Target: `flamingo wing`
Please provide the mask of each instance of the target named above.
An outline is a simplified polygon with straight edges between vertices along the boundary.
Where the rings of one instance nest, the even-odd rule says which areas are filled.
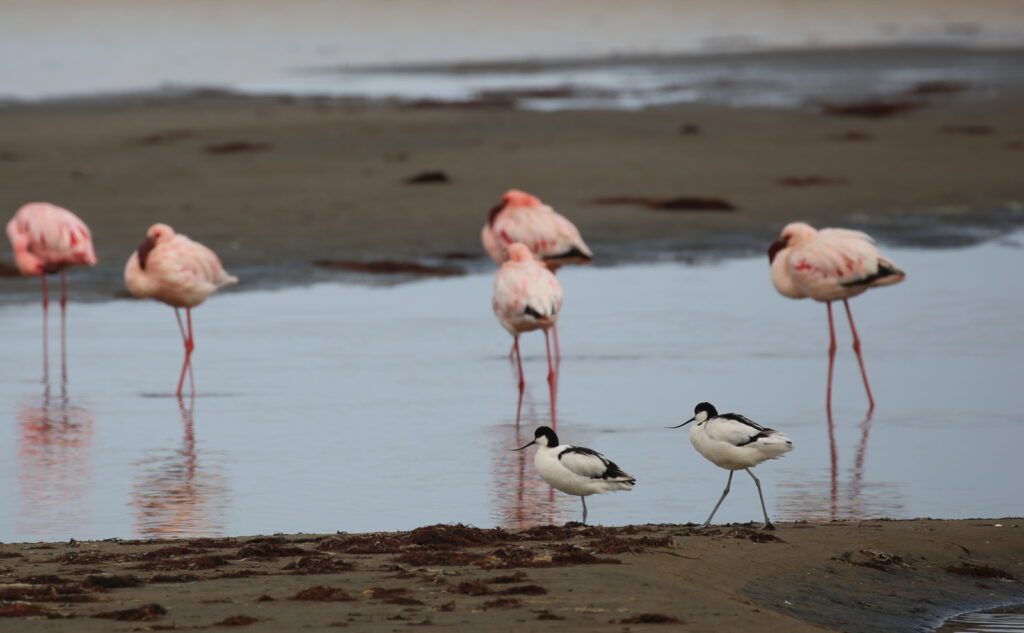
[[[875,280],[896,270],[894,266],[880,254],[871,237],[860,231],[830,228],[819,231],[816,237],[794,251],[789,259],[789,273],[798,284],[811,287],[824,285],[849,287],[872,284]]]

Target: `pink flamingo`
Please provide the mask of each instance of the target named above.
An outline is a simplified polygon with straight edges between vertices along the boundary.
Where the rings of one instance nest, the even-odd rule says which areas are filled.
[[[509,260],[502,265],[495,278],[492,307],[500,323],[514,337],[513,352],[516,358],[518,371],[519,401],[521,405],[525,383],[518,337],[523,333],[539,329],[544,331],[549,372],[548,381],[551,392],[552,417],[554,418],[555,404],[556,377],[548,331],[554,326],[563,302],[563,290],[555,275],[536,259],[528,247],[520,243],[514,243],[508,248]],[[517,408],[517,423],[519,417]]]
[[[826,228],[819,231],[803,222],[787,224],[768,250],[773,284],[781,295],[796,299],[808,297],[827,304],[830,339],[827,397],[827,409],[831,412],[832,379],[836,346],[834,325],[831,302],[842,299],[847,314],[853,338],[853,348],[857,356],[862,377],[869,401],[869,413],[875,406],[861,352],[861,345],[848,302],[849,298],[859,295],[869,288],[895,284],[905,279],[905,273],[879,252],[872,238],[863,232],[845,229]]]
[[[492,208],[481,233],[481,238],[484,248],[494,261],[500,265],[509,259],[509,247],[514,243],[522,243],[554,273],[563,265],[571,263],[584,264],[593,260],[592,252],[573,223],[531,194],[511,188],[502,196],[502,200]],[[553,333],[556,359],[560,361],[557,327],[553,327]]]
[[[12,246],[16,265],[21,275],[40,276],[42,291],[44,359],[44,375],[48,374],[47,367],[47,313],[49,304],[47,278],[48,274],[60,273],[61,340],[62,360],[66,360],[66,307],[67,299],[65,269],[77,265],[95,265],[98,261],[93,245],[90,230],[80,218],[67,209],[46,202],[34,202],[22,206],[5,227]]]
[[[204,301],[214,292],[224,286],[237,283],[238,279],[225,271],[218,257],[211,249],[176,232],[168,225],[157,222],[148,229],[147,236],[129,258],[124,273],[125,283],[130,293],[137,298],[154,298],[175,308],[175,313],[184,342],[185,356],[177,389],[176,395],[181,396],[185,373],[189,371],[192,393],[195,391],[191,371],[190,359],[194,346],[191,309]],[[180,308],[186,308],[187,332],[180,315]]]

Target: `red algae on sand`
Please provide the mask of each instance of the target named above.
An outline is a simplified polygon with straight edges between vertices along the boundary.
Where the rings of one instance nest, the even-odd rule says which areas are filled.
[[[626,204],[642,206],[654,210],[677,211],[734,211],[738,208],[730,202],[721,198],[712,197],[683,196],[668,198],[657,198],[638,196],[621,195],[602,197],[591,200],[593,204],[611,205],[620,204]]]

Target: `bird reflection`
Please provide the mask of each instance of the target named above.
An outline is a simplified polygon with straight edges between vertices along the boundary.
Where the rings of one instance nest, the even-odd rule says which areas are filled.
[[[560,524],[564,522],[565,513],[558,503],[570,497],[556,497],[554,489],[541,480],[533,469],[532,456],[524,452],[516,452],[508,449],[522,445],[533,438],[533,428],[544,424],[543,415],[536,411],[532,401],[528,399],[526,412],[523,418],[524,424],[500,424],[493,427],[497,433],[497,438],[493,446],[494,462],[493,497],[495,510],[491,514],[499,526],[513,528],[527,528],[540,525]]]
[[[136,514],[136,532],[142,536],[160,538],[187,536],[215,536],[223,533],[223,513],[227,492],[224,477],[215,469],[201,463],[195,440],[195,397],[177,399],[183,430],[183,440],[180,448],[158,451],[134,464],[139,470],[139,477],[133,489],[131,504]]]
[[[51,536],[64,534],[83,525],[86,512],[86,501],[91,485],[91,450],[95,424],[91,412],[84,406],[73,404],[68,397],[66,373],[59,384],[59,396],[53,393],[49,381],[44,381],[44,390],[41,397],[27,397],[21,404],[18,411],[19,437],[19,479],[22,503],[20,532],[30,535]]]
[[[844,482],[841,473],[838,444],[835,431],[836,423],[830,408],[826,407],[830,463],[830,473],[828,482],[810,480],[788,487],[789,491],[780,498],[780,512],[785,513],[787,520],[854,520],[898,514],[902,506],[896,484],[878,483],[865,484],[865,464],[874,411],[870,408],[859,426],[860,434],[856,445],[849,479]]]
[[[537,422],[537,426],[546,424],[557,430],[557,404],[558,382],[560,370],[560,358],[552,364],[550,346],[546,332],[545,339],[548,346],[548,356],[549,372],[547,381],[549,388],[549,420],[545,422]],[[513,352],[509,356],[513,374],[514,383],[517,387],[518,393],[515,419],[515,423],[518,428],[522,419],[521,413],[526,391],[526,386],[522,371],[521,359],[517,348],[513,348]]]

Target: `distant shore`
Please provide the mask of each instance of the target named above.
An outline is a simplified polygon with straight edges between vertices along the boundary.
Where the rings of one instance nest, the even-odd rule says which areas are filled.
[[[109,297],[120,291],[120,269],[151,223],[162,221],[216,249],[229,269],[243,274],[242,291],[286,274],[302,278],[317,260],[416,260],[433,265],[472,267],[482,253],[478,236],[488,210],[508,187],[533,192],[576,222],[597,254],[597,263],[718,253],[760,253],[787,221],[866,226],[882,239],[941,244],[959,226],[974,230],[1020,223],[1024,207],[1024,101],[950,98],[937,83],[934,92],[907,99],[912,106],[875,116],[838,116],[821,107],[800,109],[734,108],[699,105],[675,106],[634,111],[522,111],[499,104],[386,104],[316,99],[235,97],[217,93],[165,98],[102,99],[0,107],[0,208],[11,213],[26,201],[46,200],[69,207],[91,224],[101,264],[94,270],[73,272],[82,298]],[[34,300],[35,290],[17,279],[0,279],[7,300]]]
[[[779,524],[776,532],[762,532],[754,526],[716,526],[700,532],[678,525],[603,527],[539,527],[521,531],[485,530],[459,525],[436,525],[400,533],[305,535],[141,541],[111,541],[0,545],[4,584],[0,589],[0,628],[15,625],[24,633],[54,630],[58,619],[74,618],[60,630],[107,631],[115,620],[147,630],[246,625],[246,631],[326,630],[338,627],[377,631],[432,624],[454,631],[514,631],[675,630],[674,623],[694,630],[788,632],[830,631],[895,633],[928,630],[957,613],[1024,602],[1020,579],[1024,577],[1024,519],[1016,519],[926,520]]]

